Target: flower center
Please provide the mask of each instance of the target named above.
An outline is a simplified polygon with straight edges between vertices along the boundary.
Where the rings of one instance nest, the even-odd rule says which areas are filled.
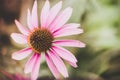
[[[30,35],[28,39],[28,41],[32,49],[36,52],[40,53],[49,49],[52,45],[53,37],[50,31],[46,29],[45,29],[38,28],[34,30]]]

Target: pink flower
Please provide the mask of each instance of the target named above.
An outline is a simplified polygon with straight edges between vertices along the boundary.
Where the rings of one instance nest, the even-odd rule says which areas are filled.
[[[12,39],[18,43],[23,44],[28,44],[28,47],[12,54],[12,58],[16,60],[21,60],[25,58],[31,54],[33,51],[33,53],[30,59],[26,63],[24,72],[26,73],[30,73],[31,71],[31,78],[32,80],[36,80],[38,76],[40,67],[41,55],[42,54],[44,55],[49,68],[51,72],[52,72],[56,79],[59,79],[61,74],[66,78],[68,77],[68,73],[65,65],[61,59],[61,58],[67,61],[71,66],[76,67],[77,67],[77,63],[76,65],[77,60],[73,54],[67,50],[61,47],[61,46],[80,47],[85,47],[85,44],[79,41],[75,40],[60,40],[55,38],[66,36],[78,34],[83,33],[83,30],[78,28],[79,26],[79,24],[73,23],[65,24],[68,20],[70,17],[72,13],[72,8],[69,7],[65,9],[61,12],[59,13],[60,10],[62,6],[62,0],[50,9],[50,7],[49,0],[46,0],[44,7],[42,9],[40,17],[40,26],[38,23],[37,4],[37,3],[35,0],[32,10],[31,14],[28,8],[27,20],[28,28],[24,27],[21,23],[16,20],[15,21],[16,24],[19,30],[22,34],[14,33],[11,34]]]

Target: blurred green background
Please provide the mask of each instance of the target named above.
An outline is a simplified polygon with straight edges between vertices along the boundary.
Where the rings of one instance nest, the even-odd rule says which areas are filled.
[[[84,33],[76,36],[71,36],[67,38],[78,39],[86,44],[86,48],[66,48],[68,49],[77,57],[78,61],[78,68],[73,68],[66,63],[68,70],[70,76],[68,80],[120,80],[120,0],[63,0],[63,9],[69,6],[73,8],[73,12],[72,16],[68,22],[68,23],[73,22],[82,24],[80,28],[84,29]],[[16,61],[11,58],[11,54],[15,51],[22,49],[26,45],[20,45],[16,43],[10,38],[10,34],[13,32],[19,32],[14,23],[14,19],[19,19],[20,22],[26,26],[26,20],[27,8],[31,9],[34,0],[0,0],[0,80],[8,80],[8,78],[5,78],[6,76],[1,70],[7,71],[10,75],[13,75],[17,73],[22,74],[22,76],[28,77],[30,76],[23,73],[25,63],[26,63],[27,59],[19,61]],[[45,62],[43,58],[40,71],[40,76],[38,80],[52,80],[54,79]],[[45,0],[37,0],[38,2],[38,8],[39,12],[40,12]],[[51,6],[60,1],[58,0],[50,0]]]

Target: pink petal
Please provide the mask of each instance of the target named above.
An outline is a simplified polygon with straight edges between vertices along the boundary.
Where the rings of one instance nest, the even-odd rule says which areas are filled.
[[[33,30],[34,29],[34,25],[33,27],[32,23],[31,19],[32,21],[30,11],[28,8],[27,20],[27,23],[30,30]]]
[[[26,44],[27,42],[27,36],[20,34],[16,33],[12,33],[11,36],[14,41],[20,44]]]
[[[61,27],[68,21],[71,16],[72,12],[72,8],[69,7],[67,8],[62,12],[60,12],[62,13],[58,15],[55,20],[50,26],[50,30],[53,32]]]
[[[83,30],[81,29],[61,29],[58,31],[53,33],[53,36],[56,37],[60,37],[73,35],[83,33]]]
[[[46,61],[48,65],[49,68],[57,80],[58,79],[60,78],[60,75],[57,69],[50,58],[47,53],[45,55]]]
[[[60,46],[64,46],[75,47],[85,47],[85,44],[77,40],[57,40],[53,42],[55,44]]]
[[[52,21],[53,21],[60,10],[62,6],[62,1],[61,1],[58,3],[50,9],[49,14],[47,18],[47,22],[46,27],[50,25]]]
[[[78,67],[76,63],[68,61],[67,61],[69,64],[75,68],[77,68]]]
[[[48,16],[50,6],[49,1],[50,0],[46,0],[45,4],[42,9],[40,19],[41,23],[41,27],[46,27],[47,16]]]
[[[64,29],[75,29],[81,26],[79,25],[81,24],[73,23],[68,23],[70,24],[66,24],[60,28]]]
[[[26,28],[20,23],[16,20],[15,19],[15,24],[16,24],[19,30],[22,34],[27,35],[29,34],[29,30]]]
[[[49,51],[49,54],[48,54],[51,58],[57,69],[66,79],[68,77],[68,73],[65,65],[58,55],[56,55],[56,53],[52,51]]]
[[[23,49],[17,52],[15,52],[12,54],[12,58],[16,60],[21,60],[25,58],[32,53],[32,49],[30,48],[27,48]]]
[[[37,55],[37,53],[34,53],[31,57],[27,62],[25,66],[24,72],[27,73],[31,72],[35,63]]]
[[[77,62],[77,60],[73,54],[69,51],[61,47],[56,46],[52,46],[52,48],[59,56],[68,61],[76,63],[74,62]]]
[[[36,80],[39,74],[40,65],[40,61],[41,55],[39,53],[35,53],[38,55],[34,58],[36,58],[36,60],[34,64],[34,66],[31,73],[31,80]]]
[[[33,5],[31,18],[32,26],[34,26],[36,29],[38,26],[38,20],[37,7],[37,0],[35,0]]]

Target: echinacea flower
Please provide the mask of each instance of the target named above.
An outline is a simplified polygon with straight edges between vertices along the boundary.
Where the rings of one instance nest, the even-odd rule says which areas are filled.
[[[21,60],[25,58],[31,54],[33,51],[33,53],[30,59],[26,63],[24,72],[26,73],[30,73],[31,71],[31,78],[32,80],[36,80],[38,76],[40,67],[41,55],[42,54],[44,55],[48,66],[51,72],[52,72],[56,79],[59,79],[61,75],[66,78],[68,77],[68,73],[65,65],[62,60],[63,59],[67,61],[71,66],[76,67],[77,67],[77,60],[73,54],[67,50],[61,47],[61,46],[80,47],[85,47],[85,44],[79,41],[75,40],[69,40],[67,39],[63,40],[56,39],[59,37],[67,36],[72,35],[83,33],[83,30],[78,28],[80,24],[74,23],[65,24],[68,20],[70,17],[72,13],[72,8],[69,7],[65,9],[61,12],[59,13],[60,10],[62,6],[62,0],[50,9],[50,7],[49,0],[46,0],[45,4],[42,9],[40,17],[40,26],[38,23],[37,5],[37,1],[35,0],[32,10],[31,14],[28,8],[27,20],[28,28],[24,27],[21,23],[16,20],[15,21],[16,24],[19,30],[22,34],[14,33],[11,34],[12,39],[18,43],[23,44],[28,44],[28,47],[12,54],[12,58],[16,60]]]

